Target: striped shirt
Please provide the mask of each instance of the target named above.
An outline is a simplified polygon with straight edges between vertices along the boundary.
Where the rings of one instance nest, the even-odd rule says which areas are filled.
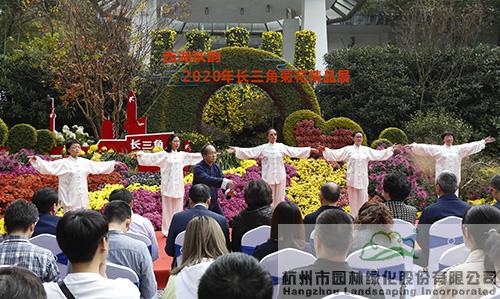
[[[59,272],[54,255],[49,250],[30,243],[27,238],[21,236],[7,235],[2,243],[0,243],[0,265],[8,265],[26,268],[30,270],[44,282],[59,281]]]

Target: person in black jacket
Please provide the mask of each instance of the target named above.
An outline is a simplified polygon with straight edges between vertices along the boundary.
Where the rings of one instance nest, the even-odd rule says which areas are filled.
[[[209,210],[219,214],[224,215],[218,203],[218,192],[220,188],[225,190],[230,189],[232,185],[232,181],[224,177],[221,167],[216,163],[217,156],[217,152],[214,146],[207,144],[202,147],[201,152],[203,159],[204,160],[195,165],[193,172],[193,186],[199,184],[206,184],[210,189],[210,198],[211,196]]]
[[[270,204],[272,203],[272,191],[269,185],[264,180],[261,179],[257,180],[251,180],[248,184],[245,190],[244,197],[247,204],[247,208],[234,218],[232,225],[232,230],[231,247],[232,251],[241,251],[241,240],[244,234],[254,228],[264,225],[270,225],[273,211]]]

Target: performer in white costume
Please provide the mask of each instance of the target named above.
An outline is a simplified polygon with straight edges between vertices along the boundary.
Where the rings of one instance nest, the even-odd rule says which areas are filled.
[[[414,143],[408,146],[412,153],[421,156],[431,157],[436,161],[435,170],[435,178],[444,171],[448,171],[456,175],[458,183],[460,185],[461,177],[461,162],[463,158],[479,152],[484,149],[486,144],[494,142],[496,138],[488,137],[479,141],[458,145],[453,145],[454,140],[454,136],[451,132],[446,132],[441,135],[444,145],[435,145]],[[456,193],[458,197],[458,188]]]
[[[368,201],[368,187],[369,183],[368,176],[368,161],[379,161],[386,160],[393,155],[393,147],[390,147],[384,150],[375,150],[361,145],[363,141],[363,134],[360,132],[354,132],[354,145],[344,147],[336,150],[327,148],[324,149],[323,156],[328,162],[337,161],[347,161],[347,170],[346,179],[349,202],[353,217],[356,217],[361,206]]]
[[[180,144],[180,139],[175,135],[170,138],[166,151],[155,153],[151,153],[137,152],[138,164],[146,166],[156,166],[160,167],[161,175],[162,216],[162,233],[167,237],[169,228],[173,215],[183,210],[184,187],[183,172],[183,168],[188,165],[193,165],[199,162],[203,159],[201,153],[189,153],[182,151],[178,151]]]
[[[69,155],[69,157],[53,161],[46,161],[36,156],[30,156],[29,158],[32,165],[36,170],[42,174],[46,174],[58,176],[58,195],[65,212],[83,208],[88,209],[88,191],[87,176],[90,174],[108,174],[113,172],[115,166],[119,165],[126,167],[124,163],[115,161],[99,162],[92,161],[84,158],[78,157],[81,150],[80,143],[76,140],[70,140],[65,145],[66,151]]]
[[[238,159],[257,159],[262,161],[262,179],[268,183],[272,189],[273,207],[274,207],[284,200],[285,196],[286,180],[286,173],[283,158],[286,155],[293,158],[308,158],[311,152],[317,153],[316,149],[309,147],[291,147],[277,141],[277,131],[271,128],[267,133],[268,143],[252,148],[230,147],[227,151],[230,153],[234,153]]]

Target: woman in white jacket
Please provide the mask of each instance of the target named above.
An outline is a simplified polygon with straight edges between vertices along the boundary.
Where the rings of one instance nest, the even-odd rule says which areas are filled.
[[[361,206],[368,201],[368,187],[369,183],[368,176],[368,161],[380,161],[389,159],[393,154],[393,147],[390,147],[384,150],[375,150],[361,145],[363,141],[363,134],[360,132],[354,132],[354,145],[348,146],[338,149],[333,149],[325,148],[323,152],[323,156],[328,162],[339,161],[347,161],[347,170],[346,179],[349,202],[351,208],[352,216],[356,217]]]
[[[178,151],[180,144],[180,138],[174,135],[170,139],[166,151],[162,151],[157,153],[145,153],[141,151],[137,153],[138,164],[145,166],[156,166],[160,167],[161,175],[162,216],[162,233],[167,237],[169,228],[173,215],[183,210],[184,186],[183,168],[188,165],[194,165],[202,160],[202,155],[199,153],[189,153],[182,151]]]
[[[284,202],[286,185],[286,173],[283,158],[285,155],[293,158],[308,158],[311,152],[316,154],[317,150],[310,147],[291,147],[277,141],[277,132],[273,129],[269,129],[267,133],[268,143],[252,148],[230,147],[227,151],[230,153],[234,153],[238,159],[257,159],[262,161],[262,179],[271,186],[273,201],[272,206],[275,207],[283,200]]]
[[[446,132],[441,135],[443,145],[422,144],[414,143],[408,146],[412,152],[416,155],[430,157],[436,161],[435,170],[435,179],[444,171],[448,171],[454,174],[457,178],[459,185],[461,180],[461,162],[463,158],[479,152],[484,149],[486,145],[495,141],[495,138],[491,137],[487,137],[483,140],[457,145],[453,145],[454,139],[454,134],[450,132]],[[458,197],[458,189],[456,194]]]
[[[197,293],[200,279],[205,271],[216,258],[228,253],[225,238],[219,224],[212,218],[204,216],[194,218],[188,223],[185,234],[184,243],[182,250],[182,263],[176,268],[172,270],[165,290],[162,299],[194,299],[198,298]]]

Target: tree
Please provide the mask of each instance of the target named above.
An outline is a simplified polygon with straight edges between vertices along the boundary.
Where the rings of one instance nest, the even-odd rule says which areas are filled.
[[[66,103],[75,103],[86,119],[94,136],[98,138],[102,121],[108,118],[113,121],[117,135],[121,134],[121,125],[125,116],[125,108],[128,91],[135,86],[139,76],[146,73],[146,61],[150,53],[150,32],[158,26],[156,20],[151,17],[143,17],[148,4],[148,0],[141,0],[129,2],[115,1],[81,0],[60,0],[62,46],[67,47],[67,53],[56,60],[54,70],[57,79],[56,84],[57,89],[63,94],[62,100]],[[176,9],[170,9],[170,13],[177,13]]]

